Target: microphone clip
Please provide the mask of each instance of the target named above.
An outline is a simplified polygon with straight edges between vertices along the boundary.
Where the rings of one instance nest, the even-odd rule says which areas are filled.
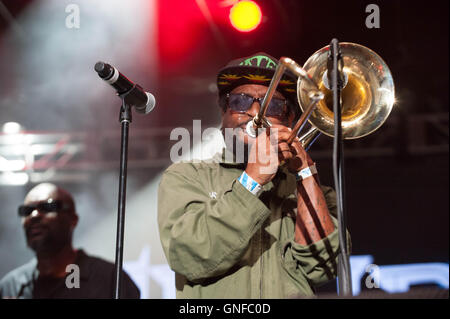
[[[346,85],[348,81],[348,75],[343,71],[344,63],[340,49],[340,47],[338,44],[336,53],[337,59],[337,86],[339,90],[342,90]],[[333,65],[334,47],[330,44],[330,49],[328,53],[327,64],[327,70],[324,74],[323,78],[324,84],[327,88],[331,90],[332,84],[331,86],[332,80],[333,72]]]
[[[126,122],[131,123],[132,121],[132,114],[131,110],[132,106],[136,106],[136,101],[135,96],[136,95],[132,94],[134,90],[137,90],[136,86],[138,85],[134,84],[132,88],[129,90],[121,94],[117,93],[116,93],[120,98],[122,100],[122,104],[119,116],[119,122],[121,123]]]

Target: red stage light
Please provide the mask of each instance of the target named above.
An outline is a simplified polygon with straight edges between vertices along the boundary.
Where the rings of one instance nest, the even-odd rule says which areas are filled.
[[[230,15],[229,16],[231,24],[238,30],[242,32],[248,32],[253,30],[257,28],[261,22],[262,17],[262,13],[260,8],[254,1],[246,0],[242,0],[233,5],[230,11]]]

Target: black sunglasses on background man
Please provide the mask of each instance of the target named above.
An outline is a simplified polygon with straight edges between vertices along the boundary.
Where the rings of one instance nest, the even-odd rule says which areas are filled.
[[[46,202],[40,202],[36,204],[32,205],[20,205],[18,209],[18,215],[21,217],[26,217],[30,215],[34,210],[38,210],[38,211],[46,214],[52,212],[59,212],[68,208],[68,204],[67,206],[63,201],[59,200],[54,200],[50,199]]]

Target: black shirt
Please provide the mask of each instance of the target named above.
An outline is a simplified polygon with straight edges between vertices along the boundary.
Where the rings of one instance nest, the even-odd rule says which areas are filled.
[[[72,270],[67,274],[65,278],[56,278],[48,276],[40,276],[37,267],[37,261],[35,258],[26,264],[8,273],[0,282],[0,298],[47,299],[94,299],[98,298],[105,299],[113,298],[113,292],[114,264],[96,257],[89,256],[82,250],[78,250],[77,257],[74,263],[78,267],[78,271]],[[127,274],[123,271],[121,298],[133,298],[137,299],[141,296],[138,288]],[[79,273],[79,281],[74,279]]]

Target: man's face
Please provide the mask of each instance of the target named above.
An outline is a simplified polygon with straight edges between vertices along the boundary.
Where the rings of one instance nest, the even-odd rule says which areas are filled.
[[[245,112],[240,113],[234,112],[227,106],[225,112],[222,112],[222,129],[230,128],[233,129],[238,129],[238,140],[246,145],[251,144],[255,139],[249,136],[246,132],[246,124],[258,114],[261,105],[256,101],[254,101],[250,108]],[[268,87],[262,85],[252,84],[246,84],[237,87],[229,93],[234,94],[244,93],[247,95],[257,98],[263,98],[268,90]],[[292,126],[292,122],[294,118],[294,114],[286,107],[286,111],[282,117],[267,117],[272,124],[280,124],[288,127]],[[283,95],[280,92],[276,91],[272,97],[280,99],[285,99]]]
[[[32,211],[28,216],[22,218],[22,222],[28,246],[37,253],[52,253],[57,252],[66,245],[71,244],[71,238],[73,230],[77,223],[78,218],[74,211],[73,202],[55,186],[50,184],[41,184],[31,190],[27,195],[24,201],[24,205],[31,207]],[[44,204],[48,203],[59,203],[58,207],[51,210],[46,209]]]

